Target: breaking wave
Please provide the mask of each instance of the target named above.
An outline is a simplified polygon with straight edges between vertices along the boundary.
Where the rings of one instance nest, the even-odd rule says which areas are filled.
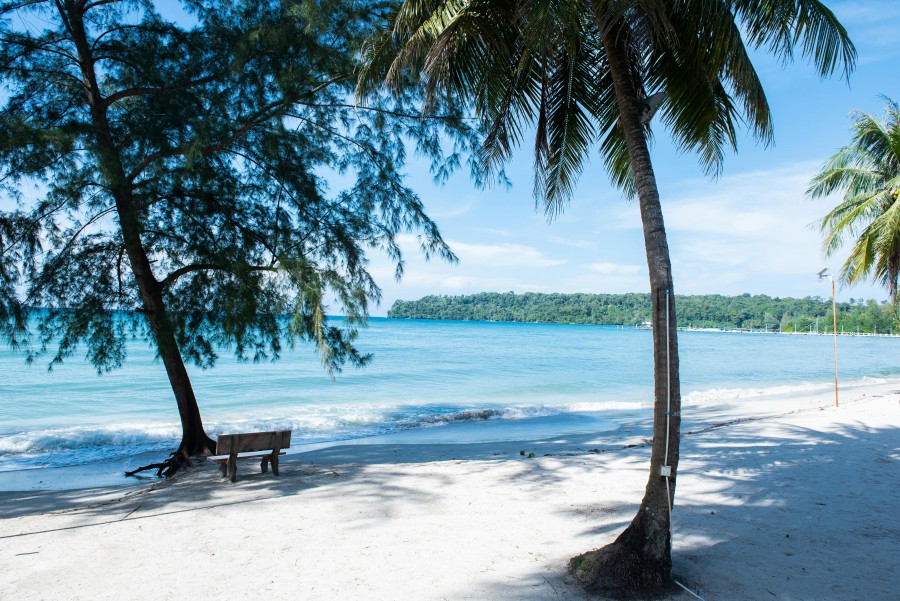
[[[773,398],[790,396],[798,394],[812,394],[832,390],[834,383],[827,382],[803,382],[794,384],[765,387],[731,388],[714,388],[691,392],[682,396],[683,403],[701,405],[714,402],[765,397]],[[842,382],[843,387],[852,387],[856,385],[868,385],[885,383],[896,381],[896,378],[884,377],[867,377],[854,381]]]
[[[288,414],[275,418],[259,413],[207,421],[206,430],[212,436],[227,433],[284,429],[293,430],[293,445],[335,442],[419,429],[452,427],[456,424],[524,420],[585,415],[619,421],[648,416],[652,401],[648,398],[641,401],[614,400],[610,401],[576,400],[567,404],[540,404],[516,406],[473,406],[421,404],[378,404],[366,405],[317,404],[287,409]],[[178,422],[121,422],[111,424],[0,430],[0,472],[43,467],[57,467],[127,459],[143,453],[169,453],[177,446],[181,430]],[[807,382],[761,388],[716,388],[686,393],[682,399],[687,404],[704,405],[718,402],[793,395],[828,390],[832,384]],[[896,377],[863,378],[843,385],[870,384],[897,381]]]
[[[467,408],[442,406],[346,407],[344,411],[331,407],[321,408],[317,413],[308,407],[302,415],[276,418],[253,417],[205,424],[210,436],[228,433],[285,429],[293,430],[293,445],[348,440],[422,428],[446,427],[456,423],[549,417],[570,413],[595,412],[610,405],[598,403],[581,403],[565,406],[546,405],[480,408]],[[181,430],[177,423],[147,424],[122,423],[105,425],[52,428],[0,433],[0,472],[40,467],[56,467],[122,459],[146,452],[169,452],[177,446]]]

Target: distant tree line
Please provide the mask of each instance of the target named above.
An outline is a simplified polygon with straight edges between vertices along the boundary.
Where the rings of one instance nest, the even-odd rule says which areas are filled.
[[[415,301],[396,301],[387,313],[392,318],[524,322],[544,322],[574,324],[597,324],[635,326],[650,320],[651,312],[649,294],[558,294],[528,293],[518,294],[510,293],[484,293],[460,296],[427,296]],[[793,298],[774,298],[764,295],[743,294],[739,296],[707,295],[677,295],[680,326],[703,328],[737,328],[789,332],[832,331],[832,305],[830,300],[817,297]],[[885,333],[900,329],[900,308],[895,304],[859,299],[837,303],[838,332]]]

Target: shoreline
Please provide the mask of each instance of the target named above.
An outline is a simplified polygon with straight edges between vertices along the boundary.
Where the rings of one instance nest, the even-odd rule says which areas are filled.
[[[452,445],[470,450],[466,456],[471,457],[503,449],[547,446],[551,441],[563,438],[583,451],[590,446],[605,445],[612,448],[620,438],[624,444],[635,444],[631,438],[636,431],[644,437],[652,436],[652,405],[648,403],[640,407],[612,409],[593,413],[568,412],[550,416],[494,419],[474,419],[448,423],[435,427],[423,426],[358,437],[293,444],[281,461],[301,460],[297,456],[339,447],[357,448],[372,445],[417,446],[424,449]],[[127,488],[140,487],[159,480],[152,470],[136,477],[125,477],[123,472],[164,459],[169,451],[162,450],[68,465],[31,467],[0,471],[0,492],[71,490],[82,488]],[[682,434],[688,433],[691,427],[700,428],[709,426],[715,419],[729,421],[731,415],[771,416],[778,414],[786,398],[796,405],[811,406],[819,404],[818,397],[834,399],[832,383],[822,382],[754,389],[736,389],[697,391],[683,397]],[[900,378],[867,378],[841,384],[841,393],[877,393],[883,389],[900,389]],[[578,420],[586,420],[594,429],[587,430]]]
[[[613,329],[651,331],[651,326],[644,324],[618,324],[583,322],[542,321],[515,321],[493,320],[459,319],[448,319],[420,317],[380,317],[380,319],[412,322],[421,321],[429,322],[502,324],[517,325],[548,325],[571,326],[592,326]],[[734,327],[730,326],[716,327],[696,327],[688,325],[676,327],[677,331],[684,332],[698,332],[744,334],[776,334],[810,336],[833,336],[832,331],[786,331]],[[891,331],[887,333],[857,331],[853,332],[842,330],[836,335],[846,337],[861,337],[900,338],[900,333],[896,334]]]
[[[276,363],[224,365],[190,374],[208,434],[292,429],[295,443],[343,441],[407,430],[435,433],[457,431],[456,422],[472,421],[481,430],[512,430],[530,423],[549,434],[579,431],[584,424],[562,422],[569,413],[618,422],[648,413],[653,391],[648,349],[650,338],[637,331],[559,326],[477,325],[470,327],[434,322],[426,326],[385,320],[368,329],[368,348],[379,358],[364,370],[347,371],[332,383],[306,352],[289,352]],[[149,450],[153,457],[113,469],[112,474],[164,459],[178,444],[181,430],[168,381],[146,346],[136,343],[129,346],[129,359],[122,369],[100,377],[86,364],[70,361],[48,374],[38,366],[21,367],[15,353],[0,354],[0,364],[14,376],[0,386],[0,394],[9,400],[0,422],[0,489],[15,488],[13,469],[125,460]],[[790,390],[826,386],[834,377],[832,341],[826,337],[719,336],[690,332],[679,337],[683,353],[682,390],[685,399],[712,400],[720,393],[754,398],[770,393],[761,386]],[[841,384],[900,374],[893,341],[862,337],[838,342]],[[536,437],[533,433],[501,434],[503,439]],[[569,352],[546,352],[562,343],[573,346]],[[483,414],[492,417],[486,421],[471,419]]]
[[[278,478],[242,463],[235,485],[222,480],[214,466],[206,465],[146,486],[0,493],[0,596],[21,599],[106,599],[128,590],[138,599],[181,598],[198,595],[293,598],[298,594],[320,599],[589,599],[564,572],[570,556],[611,542],[632,518],[646,484],[648,419],[609,432],[529,441],[467,444],[345,444],[288,456]],[[888,599],[900,585],[894,562],[900,552],[899,501],[896,491],[900,459],[900,382],[887,382],[845,390],[837,409],[832,395],[821,392],[753,403],[709,403],[685,416],[674,518],[673,561],[676,576],[706,600]],[[694,599],[683,592],[672,599]]]

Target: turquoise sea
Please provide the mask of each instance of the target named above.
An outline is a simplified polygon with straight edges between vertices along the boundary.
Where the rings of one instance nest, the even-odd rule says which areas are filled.
[[[238,363],[226,349],[215,369],[190,371],[209,434],[282,428],[294,430],[293,446],[362,438],[402,431],[419,433],[415,439],[463,442],[513,440],[611,429],[622,420],[650,414],[652,385],[651,332],[644,330],[603,326],[395,320],[374,318],[359,336],[359,348],[375,355],[369,367],[359,370],[350,367],[330,381],[310,346],[296,348],[274,363]],[[118,460],[156,451],[161,459],[178,444],[178,413],[163,370],[146,341],[133,341],[124,368],[100,376],[78,355],[48,372],[46,361],[26,366],[22,354],[0,345],[0,472]],[[683,397],[690,401],[735,398],[748,403],[764,392],[826,389],[833,385],[832,337],[825,336],[687,332],[679,333]],[[900,378],[900,338],[847,336],[837,340],[842,382]]]

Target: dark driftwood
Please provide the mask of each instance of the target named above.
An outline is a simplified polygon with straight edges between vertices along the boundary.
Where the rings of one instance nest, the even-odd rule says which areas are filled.
[[[126,477],[133,476],[142,471],[153,469],[157,470],[156,476],[172,477],[180,469],[192,466],[190,456],[206,455],[214,450],[215,442],[204,433],[201,426],[199,438],[192,436],[183,437],[179,446],[166,460],[160,463],[155,463],[140,467],[134,470],[125,472]]]
[[[169,458],[164,461],[159,463],[155,463],[139,467],[134,470],[125,472],[126,477],[134,476],[139,472],[156,469],[156,477],[170,477],[179,469],[186,467],[190,467],[193,465],[188,458],[184,457],[178,450],[170,454]]]
[[[140,472],[153,469],[157,469],[157,476],[160,476],[163,469],[168,466],[168,462],[162,462],[158,463],[155,463],[139,467],[134,470],[125,472],[125,476],[128,477],[133,476]]]

